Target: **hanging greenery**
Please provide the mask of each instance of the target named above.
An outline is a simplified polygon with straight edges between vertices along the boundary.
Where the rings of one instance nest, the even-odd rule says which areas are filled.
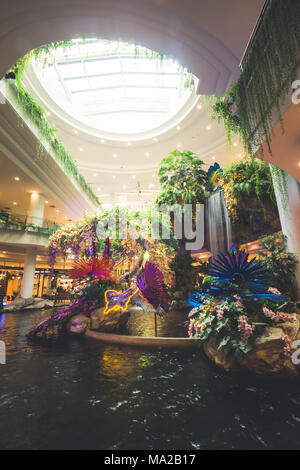
[[[63,167],[67,174],[74,178],[81,188],[97,206],[100,204],[97,197],[80,172],[75,162],[58,138],[56,129],[52,127],[47,118],[44,110],[32,97],[25,89],[22,84],[22,78],[26,69],[31,62],[33,58],[40,60],[47,57],[50,52],[59,48],[66,48],[72,45],[72,41],[62,41],[43,46],[28,53],[15,64],[10,71],[16,79],[11,84],[11,89],[16,95],[18,102],[30,118],[31,122],[37,127],[40,137],[46,141],[53,150],[58,161]],[[39,146],[38,153],[44,150],[42,145]]]
[[[282,206],[285,210],[287,208],[288,204],[288,187],[287,178],[285,172],[281,169],[273,165],[270,165],[273,181],[274,183],[277,187],[280,193]]]
[[[270,152],[273,126],[272,114],[275,107],[281,117],[280,109],[281,103],[291,89],[291,86],[297,75],[297,68],[300,64],[298,51],[300,46],[300,2],[293,0],[271,0],[260,26],[257,31],[245,62],[239,79],[222,98],[218,98],[213,108],[213,118],[224,122],[229,142],[232,135],[237,133],[241,134],[244,145],[249,154],[253,156],[263,143],[267,142]]]
[[[249,233],[251,233],[254,239],[266,234],[279,230],[280,225],[274,190],[271,172],[268,164],[260,160],[252,158],[249,158],[233,164],[228,168],[224,170],[221,182],[221,186],[224,190],[224,194],[227,206],[231,219],[234,224],[234,234],[236,242],[241,243],[245,241],[249,241]]]

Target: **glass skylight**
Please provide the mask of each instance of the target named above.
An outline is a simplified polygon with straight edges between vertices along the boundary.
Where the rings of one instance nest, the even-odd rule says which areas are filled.
[[[66,49],[58,49],[47,59],[47,64],[36,64],[36,71],[46,90],[55,101],[75,118],[86,124],[104,132],[123,134],[134,134],[148,131],[160,126],[169,120],[181,110],[193,92],[193,86],[195,79],[188,71],[177,63],[159,54],[144,48],[120,42],[98,40],[75,40],[73,46]]]

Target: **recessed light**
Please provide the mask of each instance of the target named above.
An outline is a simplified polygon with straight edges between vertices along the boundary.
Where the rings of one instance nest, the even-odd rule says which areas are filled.
[[[236,141],[234,144],[234,147],[237,147],[238,145]]]
[[[105,140],[103,139],[101,139],[101,143],[104,144],[105,142]]]
[[[197,109],[200,109],[198,110],[202,109],[202,105],[200,103],[198,106],[197,104]]]
[[[113,158],[117,158],[117,154],[115,152],[113,155]]]
[[[66,216],[63,218],[67,220],[67,217]]]
[[[213,155],[212,160],[215,160],[217,158],[214,156]]]
[[[154,136],[153,141],[157,142],[158,139],[155,137]]]
[[[133,144],[130,142],[128,142],[127,145],[130,146]]]
[[[134,175],[132,175],[132,179],[135,179],[137,177]]]
[[[77,134],[78,134],[78,130],[74,130],[74,133]]]
[[[177,130],[180,130],[181,128],[181,126],[179,124],[177,127]]]
[[[17,204],[17,202],[13,202],[13,205],[16,206]]]
[[[96,177],[97,177],[97,173],[94,173],[93,176]]]
[[[149,184],[149,187],[150,189],[155,187],[155,185],[153,184]]]
[[[180,148],[181,146],[181,144],[179,142],[177,145],[177,148]]]
[[[48,110],[47,115],[47,116],[51,116],[51,114]]]
[[[59,213],[59,210],[57,208],[56,213]]]
[[[20,178],[18,177],[14,177],[15,182],[16,181],[20,181]]]
[[[149,151],[148,153],[147,151],[146,156],[149,157],[150,155]]]
[[[121,186],[123,187],[121,188],[126,189],[127,186],[125,184]]]
[[[112,175],[112,178],[115,179],[117,177],[114,175]]]
[[[47,200],[46,199],[45,204],[48,204],[50,202]]]
[[[99,187],[96,189],[99,191],[101,191],[101,188]]]
[[[208,131],[211,130],[211,126],[209,124],[206,128]]]
[[[299,168],[300,166],[300,161],[298,164]]]
[[[152,174],[152,176],[154,179],[156,175],[154,174]]]
[[[83,148],[79,148],[80,152],[83,152]]]

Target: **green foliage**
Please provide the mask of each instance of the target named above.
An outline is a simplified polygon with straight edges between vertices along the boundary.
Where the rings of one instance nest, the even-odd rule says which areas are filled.
[[[285,210],[286,209],[288,204],[288,185],[286,175],[284,171],[276,166],[270,165],[272,177],[274,182],[276,185],[280,193],[281,197],[282,206]]]
[[[183,251],[178,251],[175,255],[170,264],[170,268],[175,274],[175,281],[174,292],[178,291],[182,292],[184,298],[188,298],[188,297],[194,288],[196,278],[196,274],[193,269],[192,265],[194,261],[192,257],[189,252]]]
[[[223,122],[226,132],[228,143],[231,144],[233,136],[241,133],[241,125],[240,120],[236,113],[234,113],[235,99],[235,82],[231,89],[227,92],[221,97],[217,97],[215,102],[212,108],[213,113],[211,117],[213,120],[217,120],[219,122]]]
[[[209,298],[198,307],[192,310],[190,314],[189,336],[197,338],[203,342],[207,341],[211,341],[215,344],[227,354],[244,355],[250,352],[257,337],[264,333],[267,326],[277,327],[286,322],[294,322],[293,314],[295,305],[284,301],[281,305],[267,300],[259,300],[249,293],[245,296],[245,290],[243,290],[243,298],[238,297],[240,287],[231,283],[219,283],[218,287],[222,288],[223,293],[223,297]],[[232,290],[236,290],[234,296]]]
[[[271,172],[268,164],[258,159],[248,158],[248,159],[232,164],[229,168],[224,170],[223,175],[222,185],[228,210],[234,225],[234,230],[237,242],[249,241],[249,237],[245,240],[245,233],[248,236],[251,230],[254,239],[264,234],[278,230],[280,225]]]
[[[224,97],[224,101],[219,97],[214,108],[214,118],[224,121],[228,137],[237,132],[241,134],[245,148],[252,156],[266,140],[270,151],[273,124],[272,115],[274,108],[280,113],[281,100],[283,100],[291,89],[292,82],[296,79],[299,62],[298,53],[300,45],[300,2],[293,0],[271,0],[260,26],[257,31],[247,57],[243,66],[242,72],[238,80]],[[237,109],[237,117],[232,109],[233,103]]]
[[[175,150],[162,160],[159,172],[160,182],[162,189],[156,200],[156,204],[165,204],[169,205],[180,204],[180,205],[202,203],[204,200],[204,186],[206,179],[206,173],[203,169],[204,162],[194,153],[190,151],[184,151],[182,152]]]
[[[33,57],[37,58],[46,57],[51,50],[61,47],[67,47],[71,45],[71,41],[63,41],[43,46],[39,49],[32,51],[18,61],[12,69],[16,76],[16,81],[10,87],[16,95],[19,104],[28,115],[32,123],[37,126],[40,137],[48,143],[54,152],[58,162],[62,165],[66,173],[73,178],[78,183],[80,187],[97,206],[100,202],[89,185],[88,185],[73,159],[58,138],[56,129],[52,127],[46,117],[45,111],[32,97],[24,88],[22,84],[22,77],[26,69]],[[41,144],[38,151],[39,155],[43,149]]]
[[[297,259],[295,255],[288,252],[285,237],[281,234],[275,234],[262,239],[259,244],[265,251],[258,254],[259,258],[263,261],[268,270],[272,273],[273,281],[273,285],[290,300],[295,301],[299,300],[299,293],[296,278]]]

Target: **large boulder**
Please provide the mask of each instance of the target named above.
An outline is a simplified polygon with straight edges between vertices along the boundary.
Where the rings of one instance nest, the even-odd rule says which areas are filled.
[[[115,332],[125,327],[129,319],[130,313],[129,311],[125,311],[119,310],[115,311],[111,311],[108,313],[104,313],[105,308],[99,308],[94,311],[90,316],[91,320],[91,328],[103,332]]]
[[[5,312],[10,312],[26,310],[35,309],[53,308],[54,306],[54,302],[45,299],[39,298],[26,298],[19,297],[13,302],[3,307],[2,311]]]
[[[91,326],[91,320],[83,314],[78,314],[80,315],[76,315],[69,320],[67,324],[67,331],[72,334],[81,335],[85,334],[86,330],[90,328]]]
[[[300,315],[294,315],[295,323],[284,323],[277,327],[266,328],[265,333],[256,339],[253,349],[246,355],[235,356],[231,355],[226,355],[222,349],[218,349],[219,342],[214,339],[204,343],[204,353],[216,364],[228,372],[237,370],[242,368],[258,375],[282,377],[295,377],[300,375],[300,367],[293,364],[291,357],[284,355],[284,342],[283,338],[286,334],[292,342],[300,338]]]

